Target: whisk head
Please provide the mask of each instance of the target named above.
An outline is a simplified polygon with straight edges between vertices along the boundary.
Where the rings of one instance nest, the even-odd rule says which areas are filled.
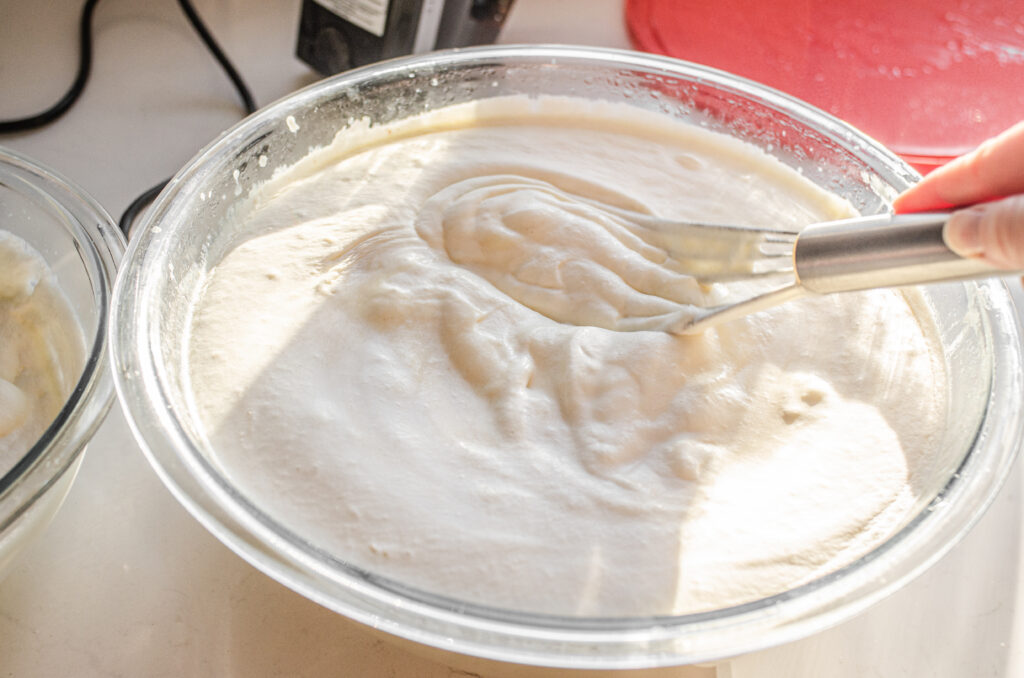
[[[688,272],[703,283],[729,282],[786,275],[792,275],[794,270],[793,255],[797,231],[771,230],[741,226],[709,224],[687,224],[686,239],[690,245],[689,252],[683,261]]]

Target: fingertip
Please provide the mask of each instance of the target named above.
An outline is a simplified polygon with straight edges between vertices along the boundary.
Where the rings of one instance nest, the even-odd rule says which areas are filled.
[[[953,204],[941,198],[928,183],[920,183],[913,186],[895,198],[892,204],[895,213],[907,213],[934,210],[944,210],[952,208]]]
[[[906,190],[894,200],[893,207],[896,212],[901,213],[935,210],[948,210],[960,205],[970,204],[988,196],[981,195],[968,186],[971,182],[966,180],[973,172],[973,159],[977,151],[957,157],[927,174],[917,183]]]
[[[902,193],[893,200],[892,206],[894,211],[897,213],[913,212],[913,202],[912,198],[908,199],[906,193]]]
[[[921,211],[918,206],[919,202],[913,192],[913,187],[909,191],[899,195],[893,200],[892,207],[896,213],[906,213],[910,212]]]

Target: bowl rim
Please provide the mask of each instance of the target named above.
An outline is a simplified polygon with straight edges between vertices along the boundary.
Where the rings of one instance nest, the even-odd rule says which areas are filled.
[[[6,184],[11,190],[25,189],[32,192],[63,225],[72,238],[86,273],[93,284],[93,299],[97,312],[96,330],[86,340],[86,359],[78,379],[57,415],[35,443],[0,478],[0,533],[12,525],[55,485],[78,458],[87,443],[103,421],[113,401],[114,390],[108,364],[108,325],[118,264],[126,246],[123,236],[103,207],[78,185],[58,172],[10,148],[0,146],[0,172],[11,174],[14,180]]]
[[[110,341],[117,393],[133,433],[157,474],[181,504],[223,543],[260,570],[313,601],[372,627],[430,646],[495,660],[553,667],[593,669],[644,668],[710,661],[795,640],[847,619],[887,596],[936,562],[961,539],[994,499],[1024,437],[1024,414],[1001,407],[1008,394],[1024,389],[1019,322],[1006,286],[998,281],[966,283],[985,301],[981,310],[989,333],[1009,340],[991,343],[995,352],[988,404],[980,430],[958,470],[930,504],[900,530],[870,552],[831,574],[771,597],[715,611],[667,617],[627,618],[582,618],[509,612],[424,593],[367,573],[338,572],[337,562],[310,547],[304,550],[266,524],[268,519],[236,492],[194,448],[165,400],[155,344],[160,338],[151,336],[142,279],[160,243],[173,236],[173,229],[155,228],[216,159],[261,122],[280,120],[316,98],[341,92],[365,82],[432,69],[476,63],[582,63],[656,71],[670,77],[690,78],[759,99],[841,139],[847,148],[869,156],[908,183],[920,175],[881,144],[841,121],[793,97],[732,74],[675,59],[615,49],[551,45],[502,45],[448,50],[387,61],[359,68],[308,86],[262,109],[223,133],[200,152],[175,176],[145,217],[130,245],[115,288]],[[981,444],[999,447],[997,459],[978,460]],[[989,482],[982,488],[964,479],[983,471]],[[826,605],[809,594],[824,590],[834,594]]]

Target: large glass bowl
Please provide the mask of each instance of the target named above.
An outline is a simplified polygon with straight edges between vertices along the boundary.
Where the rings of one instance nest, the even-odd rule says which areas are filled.
[[[278,168],[296,162],[313,148],[329,144],[339,130],[364,116],[381,123],[457,102],[511,94],[552,94],[623,102],[722,131],[755,144],[869,214],[888,210],[891,198],[919,177],[892,153],[849,126],[797,100],[728,74],[673,60],[622,51],[566,47],[509,46],[450,51],[382,63],[320,82],[269,106],[224,133],[178,173],[148,215],[130,248],[117,285],[112,341],[117,390],[132,426],[152,465],[179,501],[220,540],[262,571],[318,603],[378,629],[423,644],[475,656],[534,665],[596,669],[655,667],[711,660],[793,640],[849,617],[901,586],[938,559],[967,531],[994,497],[1021,443],[1022,371],[1019,324],[1006,287],[998,281],[933,285],[924,292],[939,326],[949,374],[949,417],[934,454],[931,488],[895,535],[845,568],[787,592],[728,609],[671,617],[597,618],[543,616],[492,608],[429,594],[354,568],[293,534],[248,501],[211,461],[190,407],[184,363],[191,304],[208,271],[236,237],[224,224],[225,214]]]
[[[26,545],[43,530],[58,510],[74,479],[84,447],[102,421],[113,400],[113,388],[108,366],[107,325],[116,268],[124,249],[124,240],[103,208],[73,184],[31,160],[12,151],[0,147],[0,229],[11,232],[32,246],[47,262],[70,305],[85,338],[84,362],[74,387],[60,412],[35,444],[11,465],[0,468],[0,577]]]

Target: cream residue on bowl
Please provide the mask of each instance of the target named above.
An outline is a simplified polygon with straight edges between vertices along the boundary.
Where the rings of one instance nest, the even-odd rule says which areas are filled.
[[[534,612],[606,616],[668,614],[720,608],[778,593],[834,570],[874,547],[907,519],[944,423],[946,378],[930,319],[914,292],[880,291],[805,299],[686,338],[658,330],[683,307],[721,302],[737,290],[699,284],[685,275],[669,243],[629,213],[685,220],[790,227],[851,214],[851,207],[751,145],[630,107],[557,98],[501,98],[452,107],[388,125],[357,124],[257,190],[229,230],[245,236],[213,269],[194,309],[187,368],[194,402],[215,462],[252,502],[300,537],[351,564],[422,589],[482,604]]]
[[[4,230],[0,230],[0,474],[7,472],[40,437],[57,415],[81,374],[85,358],[85,346],[82,332],[68,301],[42,256],[23,240]]]

